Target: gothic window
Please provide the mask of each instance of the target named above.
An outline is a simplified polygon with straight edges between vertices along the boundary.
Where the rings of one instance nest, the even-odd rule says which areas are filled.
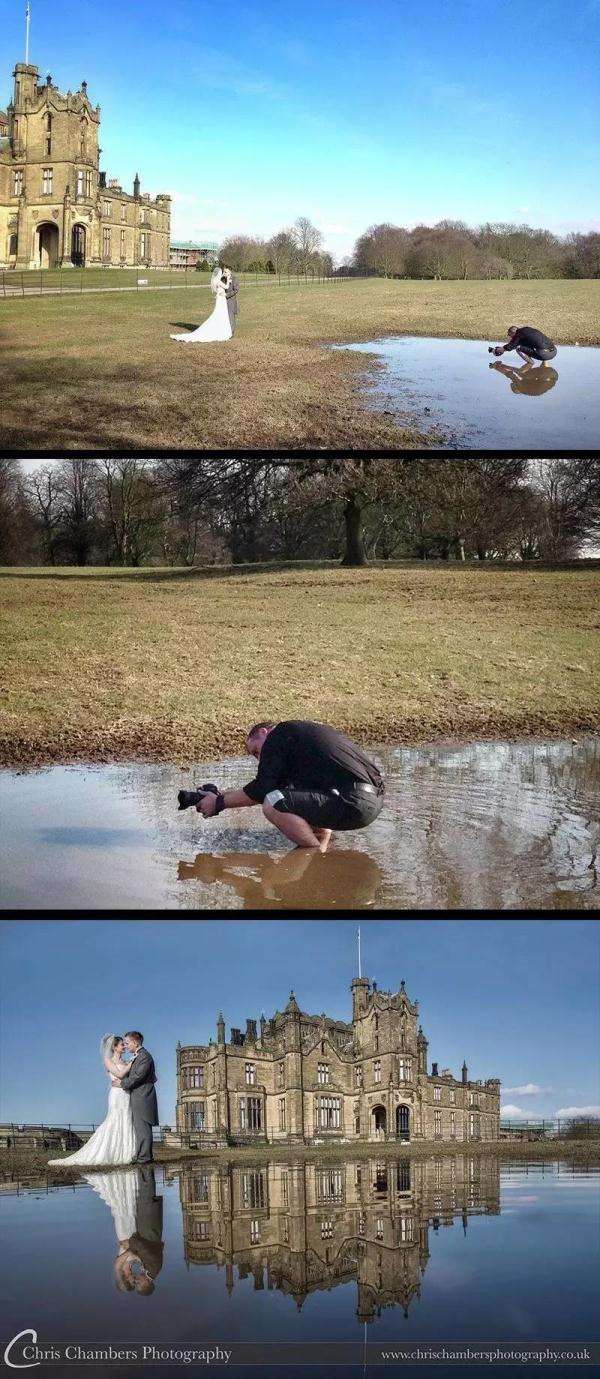
[[[52,141],[51,136],[47,135],[45,141],[45,156],[51,156],[52,150]]]
[[[260,1170],[247,1171],[242,1174],[242,1199],[244,1207],[257,1208],[264,1208],[265,1204],[265,1185],[264,1172]]]
[[[120,214],[121,222],[125,222],[126,218],[126,203],[122,203],[120,209]]]
[[[397,1192],[406,1192],[410,1190],[410,1160],[406,1158],[399,1161],[397,1169]]]
[[[208,1224],[206,1221],[198,1220],[194,1220],[192,1224],[193,1236],[194,1240],[205,1242],[209,1240],[209,1233]]]
[[[288,1172],[284,1171],[282,1174],[282,1200],[284,1205],[288,1207],[289,1199],[289,1181]]]
[[[378,1058],[374,1063],[374,1082],[377,1084],[381,1082],[381,1062]]]
[[[193,1175],[191,1186],[191,1191],[190,1195],[193,1201],[200,1203],[208,1203],[208,1177],[207,1173],[197,1173]]]
[[[120,255],[121,259],[125,259],[126,255],[126,238],[125,231],[121,229],[120,236]]]
[[[286,1217],[283,1222],[283,1242],[287,1244],[289,1241],[289,1223]]]
[[[476,1091],[471,1091],[470,1096],[470,1106],[474,1107],[478,1107],[479,1103],[478,1094]]]
[[[374,1040],[374,1044],[375,1052],[379,1052],[379,1038],[378,1034],[376,1034]]]
[[[387,1167],[381,1163],[375,1166],[374,1184],[373,1182],[374,1191],[378,1193],[387,1193],[388,1187],[388,1178]]]
[[[317,1098],[317,1125],[319,1128],[334,1129],[340,1128],[341,1122],[341,1097],[323,1097],[321,1096]]]
[[[279,1129],[285,1132],[286,1126],[286,1105],[285,1098],[279,1098]]]
[[[383,1240],[384,1234],[384,1218],[377,1218],[376,1225],[376,1240]]]
[[[453,1089],[450,1089],[450,1103],[451,1105],[455,1105],[456,1100],[456,1096],[455,1089],[451,1088]]]
[[[318,1200],[322,1202],[342,1202],[344,1193],[343,1188],[343,1170],[340,1168],[331,1168],[329,1169],[322,1169],[317,1171],[317,1192]]]
[[[78,196],[82,196],[84,192],[84,170],[77,170],[76,187],[76,193]]]
[[[450,1134],[453,1139],[456,1135],[455,1112],[451,1110],[450,1117]]]
[[[183,1068],[183,1086],[184,1090],[201,1089],[204,1085],[204,1068],[197,1066],[189,1066]]]
[[[280,1087],[284,1086],[285,1076],[285,1066],[283,1061],[278,1064],[278,1084]]]
[[[260,1098],[256,1097],[247,1097],[240,1100],[240,1128],[244,1130],[255,1131],[260,1131],[262,1128],[262,1104]]]
[[[48,195],[52,194],[53,184],[53,169],[49,168],[44,168],[42,171],[42,192],[44,195]]]
[[[433,1093],[433,1098],[435,1102],[441,1102],[441,1086],[435,1086]]]
[[[246,1085],[255,1085],[255,1064],[249,1062],[245,1064],[245,1079]]]
[[[18,169],[14,171],[13,178],[13,196],[20,196],[23,191],[23,169]]]
[[[330,1218],[321,1222],[321,1239],[330,1239],[333,1235],[333,1222]]]
[[[13,257],[17,255],[17,247],[18,241],[17,234],[14,233],[9,236],[9,250],[8,248],[9,257]]]
[[[399,1059],[399,1081],[410,1081],[412,1073],[412,1062],[410,1058],[401,1056]]]
[[[355,1131],[356,1135],[360,1135],[360,1131],[361,1125],[360,1116],[355,1116]]]
[[[256,1244],[260,1243],[260,1223],[258,1219],[250,1221],[250,1244]]]
[[[358,1223],[358,1230],[359,1236],[365,1236],[366,1219],[364,1213],[360,1213]]]
[[[102,212],[104,216],[109,217],[111,216],[111,201],[105,198],[102,203]]]
[[[110,227],[103,227],[103,258],[110,258],[111,254],[111,232]],[[214,1068],[213,1070],[213,1081],[214,1079]]]
[[[355,1083],[358,1088],[362,1087],[363,1083],[363,1069],[361,1064],[355,1066]]]
[[[205,1102],[193,1102],[186,1105],[186,1111],[188,1123],[188,1129],[192,1131],[205,1129]]]
[[[52,114],[48,113],[46,117],[46,130],[49,135],[52,130]]]
[[[436,1138],[441,1137],[442,1133],[442,1118],[440,1109],[434,1112],[434,1134]]]
[[[318,1063],[318,1083],[322,1085],[329,1083],[329,1065],[324,1063]]]
[[[91,197],[92,193],[92,187],[93,183],[92,180],[93,176],[91,170],[86,170],[85,175],[85,193],[87,197]]]

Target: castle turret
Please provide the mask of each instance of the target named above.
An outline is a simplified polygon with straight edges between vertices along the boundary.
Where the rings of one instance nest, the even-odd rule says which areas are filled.
[[[133,185],[133,195],[135,200],[140,200],[140,191],[141,187],[140,180],[138,173],[136,172]]]
[[[465,1060],[462,1066],[462,1082],[465,1086],[468,1081],[468,1070],[467,1065]]]
[[[369,979],[365,977],[355,977],[351,984],[353,1007],[352,1016],[353,1022],[360,1018],[366,1011],[368,1003],[369,985]]]
[[[225,1024],[223,1015],[220,1011],[217,1021],[217,1042],[220,1046],[225,1044]]]
[[[418,1069],[420,1073],[427,1074],[428,1042],[424,1034],[421,1026],[419,1024],[417,1039],[418,1061]]]

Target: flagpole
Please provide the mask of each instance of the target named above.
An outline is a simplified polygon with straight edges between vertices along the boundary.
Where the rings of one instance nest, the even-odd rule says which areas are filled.
[[[361,967],[361,947],[360,930],[360,926],[358,929],[358,974],[360,978],[362,976]]]
[[[29,0],[27,0],[26,7],[26,35],[25,58],[26,66],[29,62],[29,45],[30,23],[30,7]]]

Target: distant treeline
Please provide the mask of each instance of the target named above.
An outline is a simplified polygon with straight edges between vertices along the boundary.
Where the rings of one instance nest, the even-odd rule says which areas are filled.
[[[574,233],[561,238],[544,229],[506,223],[489,223],[473,229],[461,221],[443,220],[432,226],[420,225],[411,230],[388,223],[371,225],[357,240],[353,254],[338,271],[387,277],[434,280],[600,278],[600,232]],[[323,235],[306,217],[299,217],[294,226],[282,230],[268,240],[242,235],[229,237],[220,247],[220,258],[235,270],[274,273],[326,274],[333,271],[333,257],[322,249]]]
[[[507,560],[560,562],[578,557],[587,542],[600,543],[600,459],[484,459],[272,458],[198,458],[192,460],[128,458],[75,459],[41,462],[38,470],[25,479],[18,459],[0,458],[0,563],[12,565],[188,566],[290,560],[331,560],[359,566],[370,560]]]

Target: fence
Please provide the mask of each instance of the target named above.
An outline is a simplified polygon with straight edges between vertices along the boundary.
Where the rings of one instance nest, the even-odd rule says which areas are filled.
[[[583,1118],[527,1120],[500,1120],[500,1138],[513,1139],[548,1139],[571,1138],[584,1139],[600,1137],[600,1118]]]
[[[0,282],[0,296],[5,299],[22,298],[50,295],[72,296],[120,291],[143,292],[154,290],[173,290],[189,287],[210,287],[210,273],[188,269],[100,268],[82,269],[71,268],[33,269],[26,271],[2,270]],[[253,273],[242,272],[234,274],[241,286],[322,286],[351,281],[351,275],[342,273],[324,274],[320,272],[305,273]]]

